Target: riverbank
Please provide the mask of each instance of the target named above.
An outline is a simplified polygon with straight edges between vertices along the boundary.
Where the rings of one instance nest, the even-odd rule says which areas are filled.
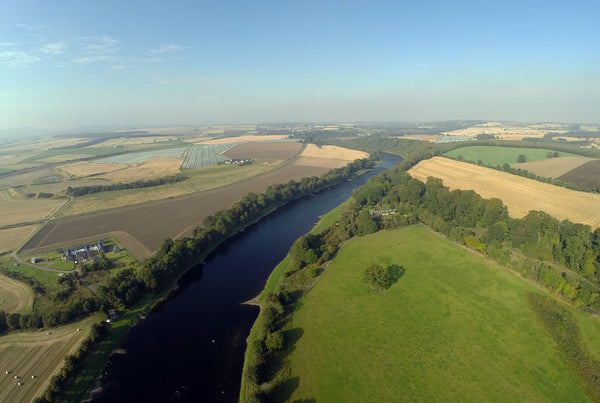
[[[304,197],[311,193],[318,193],[326,189],[336,186],[345,181],[363,174],[368,171],[363,169],[355,172],[351,177],[347,176],[336,182],[327,184],[319,188],[292,198],[275,203],[262,209],[256,217],[232,228],[227,234],[216,239],[207,247],[203,248],[201,253],[196,255],[193,261],[189,262],[174,274],[158,294],[146,294],[143,299],[139,301],[126,311],[119,314],[119,318],[112,322],[107,338],[95,349],[94,354],[86,359],[82,364],[82,369],[77,377],[69,382],[68,395],[70,401],[79,401],[85,398],[97,382],[103,376],[98,373],[106,373],[102,369],[112,362],[110,358],[114,350],[118,348],[124,338],[149,312],[157,310],[178,293],[178,283],[191,269],[201,264],[224,243],[249,227],[255,224],[275,211],[293,201]],[[101,394],[101,389],[95,388],[94,396]]]

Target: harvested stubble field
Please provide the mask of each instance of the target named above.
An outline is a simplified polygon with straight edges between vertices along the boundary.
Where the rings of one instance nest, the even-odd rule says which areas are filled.
[[[171,175],[175,175],[181,173],[179,168],[183,161],[183,159],[177,158],[154,158],[140,163],[132,164],[126,168],[105,173],[97,176],[99,178],[115,182],[127,183],[139,180],[151,179]]]
[[[564,157],[540,160],[531,162],[511,164],[511,167],[518,169],[522,169],[540,176],[550,178],[557,178],[593,160],[582,156],[578,156],[576,157]]]
[[[78,322],[44,331],[21,332],[0,337],[0,402],[12,403],[17,402],[30,402],[44,393],[52,376],[62,369],[64,357],[74,353],[79,347],[81,343],[89,334],[92,324],[101,321],[99,316],[95,315]],[[21,387],[16,383],[22,382]],[[9,374],[4,373],[9,370]]]
[[[98,144],[94,144],[93,146],[87,146],[90,147],[96,148],[99,147],[112,147],[130,145],[135,145],[152,144],[162,142],[178,140],[176,136],[150,136],[148,137],[125,137],[114,139],[110,139]]]
[[[301,155],[303,157],[332,159],[341,160],[346,163],[363,158],[368,158],[368,153],[361,151],[344,148],[342,147],[326,145],[319,147],[313,144],[307,144]]]
[[[210,144],[223,144],[239,142],[253,142],[257,141],[278,140],[285,139],[289,137],[286,135],[264,135],[260,136],[252,135],[248,135],[244,136],[230,137],[211,139],[194,139],[191,141],[195,143]]]
[[[5,229],[0,230],[0,253],[4,253],[16,250],[22,243],[26,241],[28,237],[32,235],[39,227],[39,225],[26,225],[28,226],[23,226]]]
[[[195,227],[201,224],[203,218],[232,204],[249,192],[261,193],[271,184],[285,183],[292,179],[299,180],[304,177],[318,176],[328,171],[330,167],[303,165],[302,157],[283,166],[242,181],[202,192],[171,199],[166,199],[76,216],[69,217],[49,223],[25,245],[23,253],[32,254],[38,251],[54,249],[58,247],[71,245],[83,240],[91,240],[115,236],[137,260],[144,260],[156,251],[165,238],[177,238],[190,234]]]
[[[297,142],[272,142],[268,143],[258,142],[249,142],[240,144],[224,152],[223,155],[231,159],[248,159],[246,158],[258,159],[285,160],[291,158],[302,150],[302,144]]]
[[[596,189],[600,181],[600,160],[592,160],[566,173],[558,178],[559,179],[566,182],[571,182],[583,187],[592,189]]]
[[[31,310],[33,303],[33,291],[25,284],[2,275],[0,275],[0,310],[9,313],[26,313]]]
[[[0,191],[0,204],[2,207],[0,210],[0,226],[12,225],[13,224],[30,222],[47,218],[67,201],[67,199],[38,199],[14,198],[10,195],[8,190]]]
[[[67,175],[75,177],[84,177],[95,176],[120,170],[127,168],[130,165],[126,164],[119,164],[99,163],[83,161],[60,166],[58,169],[66,173]]]
[[[573,222],[588,224],[594,229],[600,226],[600,195],[575,191],[495,170],[471,164],[456,161],[441,157],[435,157],[428,160],[424,160],[408,171],[412,176],[422,181],[426,181],[427,177],[431,176],[443,179],[444,185],[452,189],[471,189],[478,193],[485,198],[500,198],[508,208],[510,215],[517,218],[523,217],[531,210],[541,210],[560,220],[568,219]]]
[[[462,129],[454,130],[449,132],[441,133],[444,134],[454,136],[476,136],[480,134],[491,134],[505,140],[521,140],[526,137],[541,138],[549,132],[558,133],[563,133],[567,131],[562,128],[537,125],[523,126],[518,126],[510,125],[494,122],[490,122],[485,124]]]

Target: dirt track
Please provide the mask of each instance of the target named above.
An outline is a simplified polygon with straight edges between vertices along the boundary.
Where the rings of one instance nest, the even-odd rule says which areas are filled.
[[[176,238],[191,234],[192,230],[202,222],[203,218],[219,210],[226,208],[249,192],[261,193],[271,184],[285,183],[292,179],[298,180],[308,176],[319,176],[331,168],[302,165],[302,157],[282,167],[268,172],[245,181],[215,189],[178,198],[162,200],[113,209],[61,219],[49,223],[24,246],[23,252],[28,254],[75,244],[83,240],[90,241],[109,236],[115,236],[130,252],[135,258],[141,261],[149,257],[166,238]]]

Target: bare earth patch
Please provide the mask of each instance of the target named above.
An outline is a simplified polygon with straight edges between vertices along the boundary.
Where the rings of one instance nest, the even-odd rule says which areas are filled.
[[[16,250],[22,243],[26,241],[28,237],[32,235],[39,227],[39,225],[27,225],[29,226],[24,226],[0,230],[0,253],[10,252]]]
[[[92,324],[100,321],[96,315],[69,325],[53,328],[48,331],[32,331],[15,333],[0,337],[0,402],[12,403],[17,402],[30,402],[44,393],[52,376],[58,373],[63,366],[65,357],[76,352],[83,340],[89,335]],[[9,370],[9,374],[4,373]]]
[[[265,135],[261,136],[249,135],[244,136],[231,137],[212,139],[193,139],[192,141],[193,143],[212,144],[223,144],[239,142],[249,142],[258,141],[275,140],[279,140],[288,138],[288,135]]]
[[[2,275],[0,275],[0,309],[8,313],[25,313],[31,310],[33,303],[33,291],[25,284]]]
[[[573,222],[588,224],[594,228],[600,227],[600,195],[575,191],[539,182],[518,176],[471,164],[456,161],[441,157],[435,157],[431,159],[422,161],[410,170],[408,174],[422,181],[426,181],[427,177],[432,176],[442,179],[445,185],[452,189],[472,189],[486,199],[494,197],[501,199],[508,208],[510,215],[517,218],[523,217],[531,210],[541,210],[560,220],[568,219]]]
[[[513,168],[526,170],[540,176],[550,178],[556,178],[567,173],[572,170],[594,159],[579,157],[564,157],[547,159],[524,163],[511,164]]]
[[[302,143],[292,142],[249,142],[247,143],[240,144],[223,153],[224,156],[231,159],[244,159],[248,158],[255,159],[264,159],[285,160],[291,158],[302,150]]]

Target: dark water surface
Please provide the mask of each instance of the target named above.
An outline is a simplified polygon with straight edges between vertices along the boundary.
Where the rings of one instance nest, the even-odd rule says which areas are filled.
[[[204,402],[235,402],[238,398],[246,339],[258,313],[258,307],[240,304],[251,299],[261,292],[270,273],[285,256],[295,240],[310,230],[321,216],[349,198],[353,189],[363,185],[369,177],[391,168],[402,158],[384,153],[382,164],[366,174],[320,193],[315,197],[310,196],[290,203],[226,242],[207,258],[206,263],[192,268],[179,282],[180,288],[162,307],[150,313],[146,319],[130,331],[120,345],[127,353],[111,357],[105,377],[105,392],[94,401],[105,402],[158,402],[181,401]]]

